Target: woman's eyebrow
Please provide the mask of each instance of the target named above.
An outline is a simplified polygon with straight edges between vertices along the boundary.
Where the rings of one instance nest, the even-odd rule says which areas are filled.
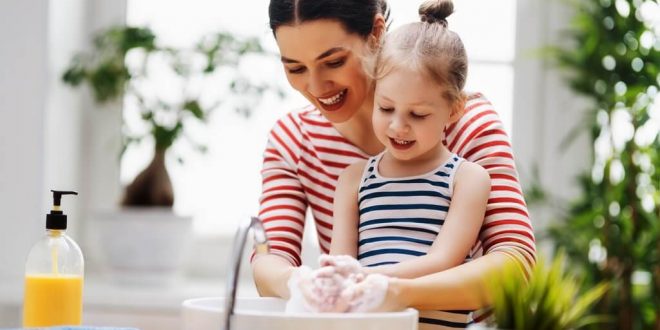
[[[318,56],[315,60],[317,60],[317,61],[341,51],[343,51],[346,49],[343,47],[335,47],[330,49],[329,49],[324,52]],[[296,63],[300,63],[299,61],[285,57],[286,56],[281,56],[281,61],[284,63],[289,63],[293,64]]]

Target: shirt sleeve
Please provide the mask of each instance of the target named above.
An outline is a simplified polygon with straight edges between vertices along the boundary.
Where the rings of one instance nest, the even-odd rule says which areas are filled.
[[[297,172],[302,140],[301,125],[295,120],[296,114],[289,114],[277,122],[271,130],[263,157],[262,178],[262,192],[260,198],[260,206],[259,217],[264,226],[270,247],[270,253],[282,257],[295,266],[301,265],[301,250],[307,204],[307,200]]]
[[[504,130],[501,120],[489,101],[478,93],[470,97],[466,105],[465,113],[460,120],[446,129],[446,140],[448,148],[469,161],[479,164],[488,171],[491,179],[491,190],[488,202],[483,225],[479,235],[484,254],[500,251],[516,258],[528,272],[535,262],[536,256],[535,239],[515,164],[512,147],[508,136]]]

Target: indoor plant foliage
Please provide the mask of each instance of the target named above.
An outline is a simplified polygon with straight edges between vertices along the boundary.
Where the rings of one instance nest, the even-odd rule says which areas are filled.
[[[608,325],[612,329],[660,329],[660,97],[658,86],[660,82],[660,6],[657,1],[631,0],[590,0],[572,2],[576,13],[572,26],[567,35],[573,42],[572,46],[554,50],[551,54],[569,75],[568,81],[574,91],[592,100],[593,107],[580,128],[589,134],[592,142],[591,167],[579,180],[583,195],[572,204],[565,216],[566,221],[550,231],[557,245],[565,249],[576,270],[581,271],[589,285],[603,281],[610,282],[611,290],[596,303],[595,311],[609,315],[615,320]]]
[[[492,298],[492,306],[495,326],[499,329],[524,330],[557,330],[580,329],[592,324],[602,324],[604,317],[589,315],[591,306],[607,291],[607,284],[600,284],[583,293],[582,287],[582,281],[572,274],[568,274],[564,269],[565,258],[562,252],[553,261],[549,266],[542,260],[538,262],[532,272],[528,281],[522,276],[517,264],[509,264],[500,276],[493,276],[494,280],[490,282],[488,288]]]
[[[198,122],[205,122],[212,111],[220,106],[233,107],[247,115],[249,111],[272,86],[252,82],[241,74],[239,68],[241,61],[248,55],[263,56],[267,55],[256,38],[239,39],[226,32],[204,37],[193,49],[179,49],[158,45],[156,36],[150,29],[142,27],[118,26],[102,31],[95,37],[91,51],[76,55],[61,79],[66,83],[73,86],[84,84],[89,86],[96,102],[105,103],[124,99],[127,106],[133,104],[139,109],[142,127],[128,127],[125,121],[122,136],[123,152],[130,144],[141,142],[145,137],[154,143],[154,156],[150,164],[128,185],[122,202],[122,206],[162,206],[171,207],[174,199],[172,186],[165,165],[165,154],[179,140],[184,140],[200,151],[205,153],[205,147],[185,134],[185,128]],[[155,66],[166,67],[169,74],[164,78],[173,89],[166,93],[157,93],[151,88],[155,79],[150,72]],[[208,95],[202,96],[203,85],[233,97],[222,99],[209,99]]]

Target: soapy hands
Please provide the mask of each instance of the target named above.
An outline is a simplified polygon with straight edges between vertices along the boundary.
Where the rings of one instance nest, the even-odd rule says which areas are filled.
[[[320,269],[314,270],[306,266],[299,267],[293,274],[288,283],[291,296],[286,308],[287,312],[325,312],[350,313],[375,311],[383,302],[387,293],[388,277],[378,274],[366,274],[358,261],[349,256],[337,256],[321,255],[319,259]]]

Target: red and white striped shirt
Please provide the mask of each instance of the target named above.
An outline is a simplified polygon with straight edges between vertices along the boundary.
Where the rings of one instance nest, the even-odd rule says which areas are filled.
[[[263,222],[271,247],[271,253],[284,257],[293,265],[301,265],[301,248],[306,209],[310,206],[316,226],[321,251],[328,254],[331,239],[333,210],[333,197],[338,177],[345,167],[369,156],[343,137],[318,110],[310,106],[302,111],[291,113],[279,120],[271,131],[265,152],[262,173],[262,191],[259,216]],[[515,166],[511,145],[499,117],[488,100],[480,94],[474,94],[469,97],[464,114],[460,120],[446,128],[446,144],[449,150],[470,161],[479,164],[489,172],[491,179],[491,190],[484,222],[479,237],[483,254],[501,250],[516,258],[527,268],[534,263],[536,251],[534,235]]]

